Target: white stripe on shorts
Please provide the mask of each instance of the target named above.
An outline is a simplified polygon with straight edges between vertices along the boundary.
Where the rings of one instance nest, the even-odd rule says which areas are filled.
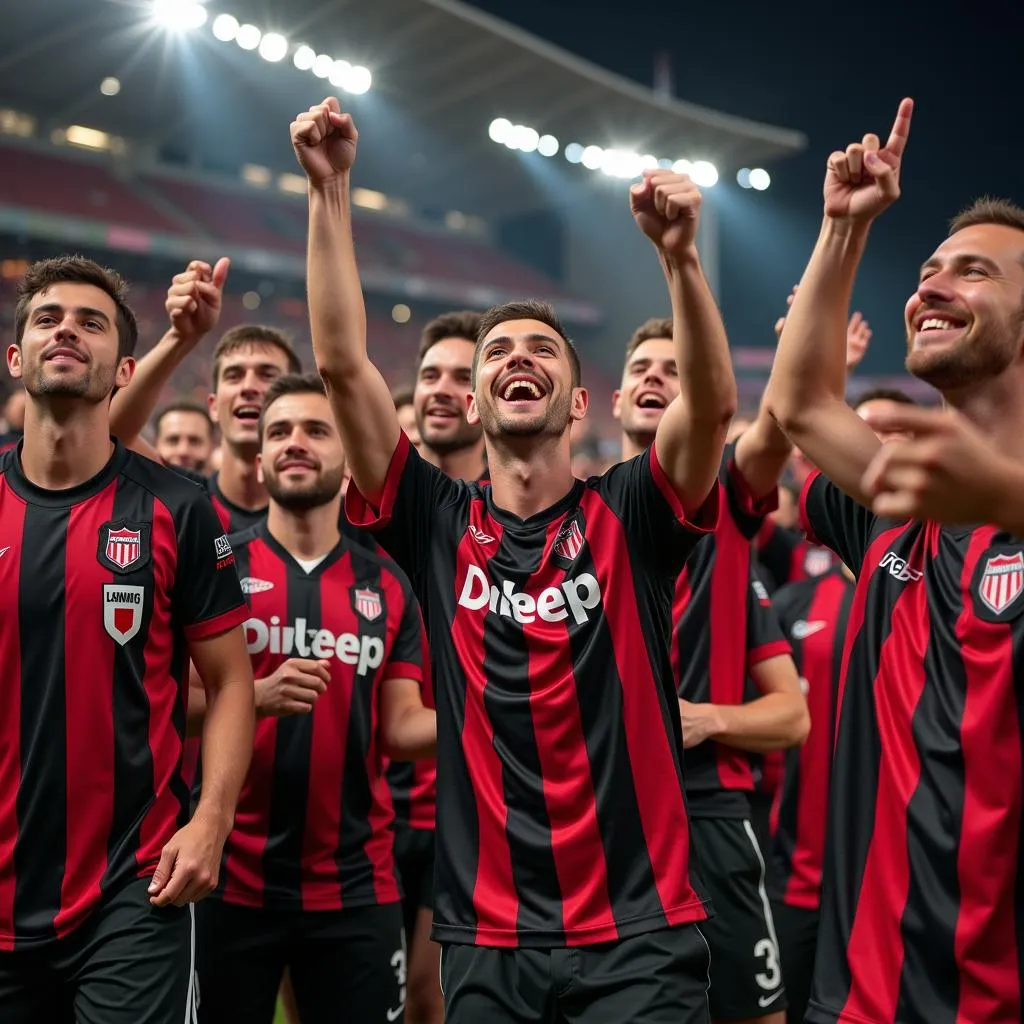
[[[190,918],[190,964],[188,978],[188,988],[185,1007],[184,1024],[198,1024],[198,1009],[196,995],[195,950],[195,923],[194,904],[190,902],[188,906]]]
[[[770,902],[766,889],[766,866],[754,831],[750,819],[743,819],[744,830],[747,834],[760,866],[760,874],[758,886],[758,891],[762,902],[768,935],[774,947],[777,957],[779,957],[779,945],[776,934]]]

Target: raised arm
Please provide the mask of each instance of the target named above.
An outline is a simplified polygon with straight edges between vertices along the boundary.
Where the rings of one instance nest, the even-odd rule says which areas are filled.
[[[913,104],[907,98],[901,102],[887,145],[880,150],[878,137],[872,134],[829,156],[824,187],[824,218],[820,234],[785,324],[765,396],[766,408],[795,444],[842,489],[857,501],[869,504],[860,480],[881,444],[873,432],[846,403],[847,318],[855,278],[872,221],[898,198],[901,165],[909,131]]]
[[[678,495],[687,515],[698,512],[717,479],[728,426],[736,407],[736,388],[724,325],[701,266],[696,246],[701,194],[687,176],[664,171],[647,172],[644,181],[631,189],[631,207],[638,225],[656,246],[669,287],[673,318],[673,337],[681,391],[665,412],[656,432],[655,449],[659,464]]]
[[[388,470],[401,434],[395,407],[385,380],[367,356],[365,308],[352,237],[350,175],[355,159],[358,135],[350,114],[341,113],[338,100],[332,97],[299,116],[291,125],[292,144],[309,181],[309,227],[307,261],[307,288],[312,341],[317,368],[325,382],[345,448],[352,477],[363,496],[372,504],[380,503]]]

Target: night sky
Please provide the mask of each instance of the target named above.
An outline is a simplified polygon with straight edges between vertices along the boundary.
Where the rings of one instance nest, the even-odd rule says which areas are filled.
[[[827,154],[873,130],[885,139],[901,96],[911,95],[917,105],[903,173],[903,197],[877,224],[859,279],[854,303],[870,320],[876,336],[864,369],[869,372],[898,371],[903,359],[902,308],[916,281],[917,269],[944,236],[947,220],[978,194],[995,194],[1024,203],[1022,108],[1024,99],[1024,3],[899,2],[841,5],[825,3],[685,3],[674,0],[472,0],[474,5],[604,67],[649,85],[656,51],[670,52],[677,97],[719,110],[803,131],[810,142],[802,154],[768,167],[774,183],[767,193],[745,192],[724,177],[717,187],[722,231],[721,302],[733,345],[772,343],[771,326],[805,264],[820,222],[823,172]]]

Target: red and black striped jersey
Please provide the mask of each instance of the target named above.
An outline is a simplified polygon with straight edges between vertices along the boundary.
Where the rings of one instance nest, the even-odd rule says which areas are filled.
[[[396,825],[423,830],[435,829],[436,809],[436,759],[432,757],[406,762],[389,761],[386,771],[386,779],[394,812]],[[421,694],[425,707],[435,707],[433,688],[428,681],[421,686]],[[424,651],[424,662],[429,664],[429,653]]]
[[[22,435],[14,432],[0,434],[0,453],[17,446],[21,439]]]
[[[755,543],[757,557],[769,576],[773,589],[787,584],[817,577],[828,572],[837,565],[836,557],[826,547],[812,543],[796,531],[779,526],[768,517],[758,532]]]
[[[234,827],[226,844],[217,896],[230,903],[264,908],[318,910],[396,902],[400,897],[393,857],[393,811],[383,779],[384,759],[377,736],[379,688],[386,679],[401,678],[430,683],[419,607],[404,574],[390,560],[344,539],[309,573],[273,538],[264,522],[233,539],[237,567],[249,609],[243,628],[256,679],[268,677],[290,658],[327,659],[331,680],[309,714],[259,720],[257,725],[252,764],[238,803]]]
[[[353,522],[378,528],[381,544],[407,571],[423,603],[429,633],[438,709],[438,815],[434,933],[437,940],[503,947],[553,947],[602,943],[707,917],[690,870],[687,813],[682,787],[680,720],[670,657],[672,599],[675,581],[702,530],[714,528],[718,493],[714,489],[700,514],[702,527],[689,523],[652,450],[585,482],[579,480],[555,506],[523,520],[495,506],[490,487],[450,479],[419,456],[402,435],[392,461],[379,510],[370,507],[353,485],[348,489],[346,509]]]
[[[208,489],[211,501],[223,528],[229,535],[246,531],[266,519],[267,513],[267,507],[256,509],[246,509],[235,504],[225,497],[219,485],[219,473],[214,473],[208,479]]]
[[[58,492],[39,489],[24,477],[15,448],[0,457],[0,949],[24,948],[68,935],[116,886],[154,871],[165,843],[189,818],[189,793],[181,775],[189,662],[188,641],[217,635],[239,625],[246,616],[229,545],[203,490],[180,474],[118,446],[101,473],[79,486]]]
[[[767,591],[755,573],[752,556],[752,539],[777,500],[776,492],[755,503],[735,465],[732,446],[725,453],[719,484],[721,513],[716,529],[698,542],[677,581],[674,606],[675,635],[673,657],[679,697],[690,702],[735,705],[744,703],[749,668],[761,661],[791,652],[771,608]],[[753,789],[754,781],[750,753],[711,740],[684,751],[686,789],[693,816],[749,816],[749,805],[744,793]]]
[[[800,508],[811,539],[827,545],[858,575],[843,660],[816,966],[808,1022],[846,1020],[877,1024],[911,1021],[1021,1021],[1024,879],[1021,844],[1024,760],[1024,541],[989,525],[949,529],[930,522],[897,522],[878,518],[817,473],[805,483]]]
[[[839,568],[809,580],[787,585],[774,596],[775,609],[785,632],[790,638],[813,726],[804,747],[786,750],[781,786],[776,790],[771,817],[773,841],[772,847],[771,894],[773,899],[801,909],[817,909],[819,905],[828,809],[828,798],[836,717],[836,705],[844,645],[854,593],[854,582]]]

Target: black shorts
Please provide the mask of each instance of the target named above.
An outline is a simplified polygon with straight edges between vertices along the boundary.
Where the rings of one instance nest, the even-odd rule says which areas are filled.
[[[194,928],[192,907],[153,908],[148,899],[149,877],[132,881],[110,895],[92,915],[70,935],[39,947],[0,953],[0,1020],[5,1024],[189,1024],[195,1021]]]
[[[795,908],[778,901],[773,901],[773,909],[782,960],[785,966],[785,984],[789,1008],[787,1014],[788,1024],[802,1024],[807,1009],[813,972],[820,912],[816,909]]]
[[[402,825],[395,825],[394,855],[403,890],[403,911],[407,938],[411,939],[419,909],[424,908],[432,910],[434,905],[434,874],[435,830],[413,828]]]
[[[785,1009],[787,1004],[777,937],[766,888],[765,863],[750,819],[691,817],[692,850],[702,879],[715,909],[715,916],[702,926],[711,950],[711,978],[710,1003],[713,1019],[725,1021],[760,1017]]]
[[[236,1020],[248,1024],[271,1024],[284,967],[288,966],[301,1024],[335,1024],[340,1019],[376,1024],[394,1024],[403,1020],[406,985],[406,953],[400,904],[362,906],[335,911],[268,910],[238,906],[209,898],[197,907],[197,968],[199,984],[199,1024],[227,1024]]]
[[[441,981],[445,1004],[445,1024],[623,1024],[708,1024],[708,947],[697,925],[687,925],[634,936],[614,943],[559,949],[507,949],[451,944],[442,946]]]

